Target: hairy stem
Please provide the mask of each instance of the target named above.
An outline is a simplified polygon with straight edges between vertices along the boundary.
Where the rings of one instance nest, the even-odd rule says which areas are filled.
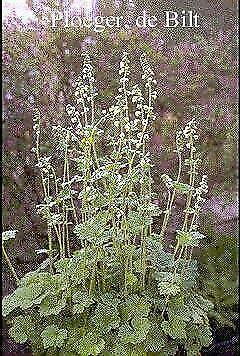
[[[165,232],[167,227],[168,221],[169,223],[169,218],[171,214],[172,207],[176,193],[176,189],[174,188],[171,195],[169,197],[166,210],[164,217],[160,234],[160,237],[163,238]],[[182,163],[181,154],[178,150],[178,173],[176,182],[179,183],[181,175],[182,167]]]

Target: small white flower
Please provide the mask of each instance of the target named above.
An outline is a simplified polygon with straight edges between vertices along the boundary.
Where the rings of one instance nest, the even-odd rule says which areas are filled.
[[[75,116],[71,118],[71,122],[74,123],[78,122],[77,121],[77,117]]]
[[[2,232],[2,241],[6,241],[10,239],[14,239],[18,230],[7,230],[9,231]]]

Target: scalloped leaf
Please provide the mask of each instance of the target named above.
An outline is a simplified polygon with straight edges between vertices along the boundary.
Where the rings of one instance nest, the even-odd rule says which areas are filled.
[[[5,318],[8,315],[17,308],[18,308],[19,304],[16,297],[14,293],[11,294],[3,297],[2,302],[2,314]]]
[[[147,354],[143,347],[140,345],[123,344],[119,343],[114,349],[113,353],[112,353],[108,356],[124,356],[147,356]]]
[[[160,294],[161,295],[169,296],[168,295],[174,296],[181,292],[181,288],[180,287],[176,282],[162,281],[160,282],[158,282],[158,290]]]
[[[67,297],[63,296],[60,298],[59,299],[58,295],[54,294],[50,293],[52,294],[49,294],[44,298],[39,306],[39,311],[41,316],[57,315],[65,308],[66,304],[66,298]]]
[[[192,231],[192,232],[187,231],[177,230],[177,237],[176,237],[180,246],[188,246],[195,247],[199,246],[200,241],[205,237],[204,235],[196,231]]]
[[[210,327],[207,325],[202,325],[192,324],[188,326],[187,330],[188,340],[186,341],[186,345],[187,349],[189,347],[191,348],[193,344],[192,340],[194,340],[194,344],[198,346],[200,350],[202,347],[203,346],[208,347],[213,341],[212,333]]]
[[[13,321],[13,325],[9,330],[9,335],[18,343],[23,343],[27,341],[29,337],[29,332],[33,327],[33,325],[30,316],[21,316],[23,315],[16,317]]]
[[[130,234],[135,235],[139,234],[141,231],[143,227],[145,227],[149,226],[152,222],[152,218],[148,216],[145,216],[138,211],[130,211],[128,214],[127,219],[126,226]]]
[[[204,326],[200,325],[198,331],[198,339],[201,344],[201,345],[206,347],[209,346],[213,342],[213,338],[211,330],[209,326]]]
[[[126,275],[126,285],[128,286],[132,286],[138,282],[138,278],[132,273],[128,272]]]
[[[78,291],[72,295],[72,301],[74,304],[73,308],[73,312],[74,314],[83,313],[85,309],[86,308],[95,303],[95,301],[93,298],[89,297],[88,293],[83,291]]]
[[[166,252],[165,252],[160,244],[155,244],[151,246],[149,246],[148,258],[156,271],[167,271],[171,270],[174,266],[174,258],[172,253]]]
[[[20,287],[15,290],[17,291],[14,292],[16,304],[17,305],[22,309],[24,310],[29,308],[33,306],[35,304],[35,300],[39,297],[42,292],[42,285],[38,284],[33,284],[30,286]]]
[[[79,224],[74,228],[74,232],[77,236],[78,238],[82,240],[86,240],[92,242],[97,242],[98,238],[103,234],[106,228],[108,219],[109,219],[109,213],[107,212],[99,212],[96,216],[83,223]]]
[[[168,341],[166,337],[162,331],[157,323],[152,323],[151,327],[148,332],[146,340],[144,342],[144,347],[146,351],[155,352],[160,352],[163,347],[168,343]]]
[[[146,300],[145,298],[141,298],[137,295],[132,295],[127,298],[125,302],[121,303],[120,307],[122,320],[125,321],[129,321],[131,318],[136,317],[147,317],[150,311],[150,305]]]
[[[169,321],[163,321],[161,324],[163,331],[174,339],[186,339],[187,335],[186,334],[186,327],[187,323],[186,322],[181,319],[183,318],[174,315],[174,316],[169,317]]]
[[[126,344],[130,343],[135,344],[139,343],[146,339],[148,333],[151,326],[151,325],[150,321],[146,318],[142,317],[144,318],[133,318],[131,323],[131,327],[128,323],[122,325],[119,329],[119,332],[118,336],[121,342]]]
[[[44,347],[44,349],[47,349],[51,347],[55,348],[57,347],[61,347],[63,346],[68,334],[67,330],[63,329],[61,329],[57,326],[56,325],[53,325],[46,327],[41,334],[42,339]]]
[[[91,323],[98,332],[102,333],[106,333],[110,331],[111,329],[115,329],[119,327],[121,319],[120,320],[118,309],[112,305],[110,306],[111,305],[98,304],[95,311],[94,315],[91,319]]]
[[[76,339],[78,354],[80,354],[82,356],[98,355],[99,354],[103,351],[105,346],[105,342],[104,339],[99,339],[94,333],[90,332],[86,334],[81,338],[77,340]]]
[[[70,264],[72,260],[73,259],[67,258],[63,258],[59,260],[54,263],[55,268],[57,273],[67,273],[69,269]]]

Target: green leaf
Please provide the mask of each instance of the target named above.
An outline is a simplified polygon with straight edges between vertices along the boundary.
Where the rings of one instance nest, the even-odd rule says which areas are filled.
[[[79,224],[74,228],[74,232],[77,236],[78,238],[82,240],[86,240],[92,242],[97,242],[98,238],[102,235],[106,228],[108,219],[109,219],[109,213],[107,212],[99,212],[96,216],[91,219],[90,219],[84,223]]]
[[[214,309],[214,305],[211,301],[204,298],[200,295],[199,294],[195,294],[194,297],[194,299],[197,304],[200,308],[206,312],[208,312]]]
[[[161,296],[162,295],[166,295],[166,296],[170,295],[174,296],[181,292],[180,286],[175,282],[162,281],[158,283],[158,290]]]
[[[91,322],[94,328],[100,333],[106,333],[110,331],[111,329],[115,329],[118,328],[121,320],[119,316],[118,309],[113,307],[113,304],[112,306],[101,304],[99,304],[96,308],[94,315],[91,319]]]
[[[143,203],[145,204],[141,204],[140,209],[140,210],[143,214],[145,212],[147,216],[160,216],[162,212],[159,207],[155,204],[151,203]]]
[[[188,246],[195,247],[199,246],[199,241],[206,237],[205,236],[196,231],[192,231],[192,232],[177,230],[177,239],[180,246]]]
[[[76,325],[72,325],[71,324],[70,329],[68,332],[68,338],[66,342],[65,350],[67,350],[67,352],[71,352],[75,355],[79,353],[78,347],[78,343],[79,341],[83,336],[86,332],[85,328],[84,327],[80,327]]]
[[[99,302],[105,305],[112,307],[116,309],[121,302],[121,299],[119,299],[118,294],[109,292],[103,294],[101,294],[99,300]]]
[[[173,254],[166,252],[162,249],[159,249],[155,251],[155,254],[153,250],[154,258],[155,265],[157,270],[167,270],[171,269],[174,265],[174,259]]]
[[[145,340],[151,326],[151,325],[150,321],[146,318],[142,318],[138,317],[139,318],[133,318],[131,323],[131,327],[128,323],[122,325],[119,329],[119,332],[118,336],[121,342],[126,344],[129,343],[136,344],[141,342]]]
[[[138,282],[138,278],[132,273],[128,272],[126,275],[126,284],[127,286],[131,286],[137,283]]]
[[[141,258],[138,258],[137,260],[133,262],[134,268],[135,268],[135,272],[140,273],[142,272],[142,263]]]
[[[148,260],[152,261],[152,262],[155,266],[156,262],[157,256],[162,249],[162,239],[159,234],[152,233],[147,239],[147,244]]]
[[[50,293],[52,294],[47,295],[41,303],[39,307],[39,311],[41,316],[56,315],[57,315],[65,308],[66,304],[66,299],[63,295],[60,299],[58,296],[59,295],[54,294]]]
[[[187,305],[183,305],[176,307],[178,306],[172,307],[174,306],[169,305],[168,312],[169,317],[172,319],[173,319],[176,317],[180,317],[183,321],[187,322],[191,322],[192,321],[191,317],[192,311]]]
[[[122,319],[124,321],[128,321],[134,317],[147,317],[150,311],[150,305],[146,300],[145,298],[141,298],[137,295],[130,295],[126,300],[126,301],[121,304],[120,307]]]
[[[140,233],[142,229],[143,228],[148,226],[151,225],[152,221],[152,218],[148,216],[145,216],[138,211],[130,211],[128,214],[127,219],[126,226],[130,234],[136,235]]]
[[[19,316],[15,318],[13,322],[13,326],[9,329],[9,335],[18,343],[23,343],[27,341],[29,336],[29,332],[33,326],[31,319],[29,316]]]
[[[187,308],[187,313],[191,318],[193,322],[199,325],[208,325],[209,323],[207,315],[207,313],[213,309],[213,304],[209,301],[205,299],[201,296],[196,294],[197,295],[193,295],[189,296],[186,302],[185,308]]]
[[[184,285],[187,289],[191,289],[192,288],[196,285],[197,281],[198,273],[198,268],[197,261],[193,260],[191,260],[187,267],[186,271],[183,276],[183,281]]]
[[[187,323],[184,321],[183,321],[181,317],[175,316],[170,318],[169,317],[169,321],[163,321],[161,324],[161,326],[164,332],[169,335],[174,339],[178,338],[179,339],[186,339],[187,335],[186,334],[186,327]]]
[[[5,318],[8,315],[17,308],[18,308],[19,304],[19,303],[14,293],[11,294],[6,296],[5,296],[2,301],[2,314]]]
[[[147,356],[147,354],[143,347],[144,346],[138,345],[125,344],[119,343],[114,349],[113,353],[111,353],[111,356],[124,356]]]
[[[51,325],[51,326],[46,327],[41,334],[42,339],[43,341],[44,349],[46,349],[52,347],[56,348],[57,347],[62,347],[67,337],[67,330],[58,328],[59,327],[55,325]]]
[[[192,324],[188,326],[187,330],[187,334],[189,338],[189,339],[186,343],[187,347],[188,347],[190,343],[190,347],[192,344],[191,340],[194,340],[195,344],[200,348],[203,346],[207,347],[207,346],[211,345],[211,344],[213,341],[212,333],[210,327],[206,325],[202,325]]]
[[[68,288],[68,284],[67,281],[66,276],[59,274],[52,275],[52,274],[45,272],[35,272],[27,274],[24,278],[23,277],[20,281],[20,286],[21,288],[25,288],[31,291],[38,291],[42,290],[43,294],[46,294],[47,292],[51,293],[52,292],[57,293],[63,290]],[[40,294],[39,292],[39,296],[40,298]]]
[[[157,271],[153,273],[153,278],[158,281],[161,282],[163,281],[171,283],[177,281],[179,281],[179,274],[175,274],[171,272]]]
[[[41,284],[43,288],[44,288],[48,287],[52,285],[53,277],[54,276],[47,272],[38,272],[34,271],[26,274],[20,281],[20,287],[31,287],[32,285]]]
[[[168,341],[166,337],[162,331],[157,323],[153,323],[155,324],[152,324],[147,336],[146,340],[144,342],[144,347],[146,351],[156,352],[160,352],[163,347],[165,346]]]
[[[199,333],[198,338],[201,344],[201,345],[206,347],[210,345],[213,341],[212,333],[210,327],[206,326],[204,326],[200,325],[198,331]]]
[[[190,232],[177,230],[177,236],[178,244],[181,246],[190,246],[192,242],[192,236]]]
[[[102,339],[98,339],[94,333],[90,332],[86,334],[81,338],[77,340],[76,339],[77,346],[77,350],[79,355],[84,356],[97,355],[101,353],[104,349],[105,345],[105,341]]]
[[[56,267],[56,272],[59,273],[67,273],[71,262],[73,260],[69,258],[64,258],[62,259],[61,259],[54,263],[55,269]]]
[[[72,300],[74,304],[73,308],[73,312],[74,314],[79,313],[83,313],[85,309],[86,308],[95,303],[94,299],[90,298],[87,292],[79,291],[75,293],[74,293],[72,297]]]
[[[106,206],[108,206],[109,202],[108,198],[101,194],[102,193],[97,193],[99,194],[96,194],[95,199],[93,201],[93,205],[96,207],[102,208]]]
[[[15,297],[14,298],[16,302],[16,306],[17,305],[22,309],[24,310],[29,308],[33,306],[35,304],[35,300],[39,297],[42,291],[42,286],[39,284],[33,284],[30,286],[18,287],[14,293]]]
[[[80,250],[82,251],[75,251],[75,255],[71,259],[67,258],[62,259],[58,261],[54,264],[57,272],[62,273],[54,276],[59,276],[58,279],[58,283],[61,288],[61,284],[62,285],[63,289],[67,287],[67,283],[68,279],[67,280],[66,276],[69,276],[72,282],[77,285],[81,284],[82,280],[88,277],[90,273],[90,272],[86,265],[87,262],[89,257],[88,255],[88,251],[84,250],[84,251]],[[91,260],[95,259],[91,257]]]
[[[187,184],[174,181],[173,183],[173,187],[179,192],[183,194],[187,194],[188,193],[192,190],[194,189],[189,185]]]
[[[168,341],[168,342],[161,351],[160,355],[157,354],[157,356],[169,356],[176,355],[177,353],[178,348],[178,344],[174,342]]]
[[[158,282],[158,288],[160,295],[172,295],[172,296],[176,295],[181,292],[180,284],[181,280],[180,275],[176,273],[164,272],[155,272],[153,275],[153,276]]]
[[[70,266],[69,271],[71,281],[75,284],[81,284],[82,280],[84,280],[89,277],[90,273],[90,269],[86,267],[84,260],[79,261],[75,260],[75,261],[73,260]]]

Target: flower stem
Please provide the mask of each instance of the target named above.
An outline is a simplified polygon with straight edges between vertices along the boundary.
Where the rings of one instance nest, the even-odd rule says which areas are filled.
[[[171,196],[169,196],[169,199],[167,204],[166,213],[165,213],[163,222],[160,234],[160,236],[162,239],[166,230],[169,219],[171,213],[172,207],[174,200],[176,192],[176,189],[174,188]],[[182,169],[182,161],[180,152],[178,150],[178,159],[179,163],[178,174],[176,182],[179,183]]]
[[[6,252],[4,245],[2,243],[2,248],[3,254],[7,262],[9,268],[17,283],[18,284],[20,280],[18,277],[16,272]]]

